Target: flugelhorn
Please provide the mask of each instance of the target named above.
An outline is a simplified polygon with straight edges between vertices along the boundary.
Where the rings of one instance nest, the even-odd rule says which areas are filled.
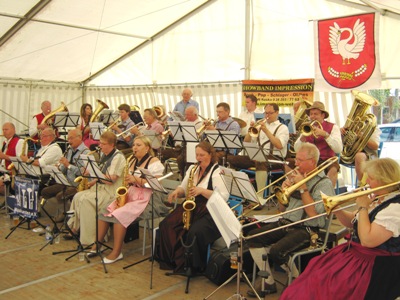
[[[206,127],[211,125],[214,126],[216,122],[214,119],[205,119],[202,126],[197,129],[196,131],[198,135],[201,135],[206,128]]]
[[[323,130],[322,125],[319,121],[315,120],[314,121],[308,122],[306,122],[301,125],[299,130],[302,135],[305,136],[309,136],[313,135],[316,137],[317,137],[314,132],[313,126],[318,126],[321,130],[322,128]]]
[[[264,125],[267,121],[266,119],[262,119],[258,121],[252,126],[250,128],[249,126],[248,133],[252,138],[256,138],[258,137],[260,133],[260,129],[263,123]]]
[[[307,182],[318,174],[325,169],[334,163],[337,162],[338,158],[336,157],[331,157],[318,166],[305,177],[305,178],[289,187],[283,190],[280,186],[279,188],[278,186],[274,188],[274,192],[275,196],[279,202],[281,204],[284,206],[288,206],[289,202],[290,195],[301,186]]]

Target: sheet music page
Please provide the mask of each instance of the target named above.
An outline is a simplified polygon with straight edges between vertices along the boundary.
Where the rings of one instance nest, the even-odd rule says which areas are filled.
[[[62,172],[56,166],[52,165],[49,165],[45,167],[45,170],[54,178],[56,182],[63,185],[69,186],[71,185],[68,180]]]
[[[163,192],[164,193],[168,193],[162,185],[158,178],[155,177],[148,169],[138,168],[137,168],[145,177],[147,181],[147,187],[145,183],[145,186],[146,188],[150,188],[154,190],[155,191]]]
[[[89,172],[90,179],[91,178],[96,178],[100,180],[102,179],[106,181],[109,181],[101,171],[99,168],[93,155],[87,155],[81,154],[80,157],[80,159],[84,162],[85,166]]]
[[[242,226],[231,209],[229,207],[228,203],[226,202],[218,191],[216,188],[213,193],[207,202],[207,207],[223,238],[228,249],[232,243],[238,240],[242,229]]]
[[[233,170],[225,167],[220,166],[221,172],[221,176],[229,193],[233,196],[239,197],[242,198],[242,194],[238,186],[234,180],[233,179]]]
[[[264,162],[266,161],[264,153],[261,151],[257,143],[243,142],[243,146],[245,149],[250,159],[253,160],[260,162]]]

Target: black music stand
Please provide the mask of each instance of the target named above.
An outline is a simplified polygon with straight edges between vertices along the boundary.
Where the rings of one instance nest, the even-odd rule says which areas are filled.
[[[152,239],[151,246],[151,256],[143,259],[139,261],[123,267],[123,269],[126,269],[132,266],[133,266],[150,259],[152,264],[151,265],[150,289],[152,289],[153,268],[154,266],[154,250],[153,246],[154,234],[154,200],[153,198],[154,192],[159,192],[165,194],[169,194],[161,184],[158,178],[153,175],[150,171],[146,169],[138,168],[142,174],[145,178],[147,182],[145,185],[146,188],[150,188],[152,190],[151,203],[152,210],[151,211],[151,220],[152,236],[151,241]],[[170,173],[163,177],[164,178],[165,178],[170,175],[172,175],[172,173]]]
[[[108,273],[104,260],[102,255],[101,246],[103,246],[108,249],[112,248],[98,240],[98,184],[102,182],[111,182],[111,180],[106,178],[104,174],[101,171],[95,159],[92,155],[85,155],[81,154],[79,159],[83,162],[84,166],[83,169],[89,171],[89,175],[82,174],[82,177],[92,179],[96,179],[95,207],[96,237],[95,242],[91,244],[84,248],[79,249],[76,253],[65,259],[67,260],[90,248],[94,245],[96,245],[96,256],[99,256],[101,259],[105,273]],[[85,254],[85,258],[88,263],[90,262],[89,258]]]
[[[249,201],[257,203],[251,210],[247,212],[247,213],[264,204],[260,202],[259,197],[258,197],[253,185],[252,185],[248,176],[245,172],[235,171],[229,168],[220,167],[221,171],[221,176],[228,191],[230,191],[230,195],[237,197],[242,199],[240,203],[241,205],[245,201]],[[239,219],[241,216],[238,216]]]
[[[15,194],[17,201],[13,213],[23,217],[16,226],[12,227],[10,233],[4,238],[6,239],[18,228],[29,230],[31,229],[30,223],[35,220],[37,224],[43,228],[46,227],[37,220],[38,214],[38,209],[37,211],[38,203],[38,194],[36,191],[36,197],[34,197],[33,192],[29,188],[21,191],[16,189]],[[16,171],[16,175],[29,175],[37,180],[39,186],[39,176],[36,172],[32,165],[25,163],[21,159],[17,157],[9,158],[13,163]],[[20,226],[27,222],[27,228],[23,228]]]
[[[139,111],[131,111],[129,114],[130,119],[136,124],[143,123],[144,123],[143,119]]]
[[[105,110],[102,110],[99,116],[99,122],[103,123],[104,124],[110,124],[117,120],[119,117],[119,112],[117,111],[112,110],[108,109],[103,109]]]
[[[222,148],[225,152],[225,161],[227,161],[227,156],[229,152],[229,150],[233,149],[234,150],[240,150],[243,148],[242,144],[240,140],[240,135],[233,131],[211,130],[206,130],[205,133],[206,137],[210,143],[214,148]]]
[[[254,292],[258,299],[261,300],[246,274],[242,269],[243,261],[243,241],[242,226],[227,203],[216,189],[209,199],[206,206],[219,230],[228,248],[229,248],[232,243],[238,242],[238,256],[237,260],[238,264],[237,272],[233,275],[210,294],[202,299],[206,300],[236,277],[237,281],[236,288],[236,293],[231,297],[237,297],[234,299],[247,299],[240,295],[240,284],[242,277]]]
[[[270,165],[273,164],[286,164],[286,162],[279,157],[275,155],[271,154],[271,156],[269,153],[270,149],[265,149],[262,144],[260,147],[257,143],[253,143],[243,142],[243,146],[245,149],[250,159],[255,161],[262,162],[266,162]],[[271,159],[268,157],[272,156],[277,159]]]
[[[59,167],[53,166],[46,166],[45,169],[56,182],[57,183],[63,186],[62,195],[64,202],[64,215],[66,215],[65,192],[65,191],[68,186],[75,187],[75,185],[71,184],[68,180],[66,176],[57,168]],[[65,221],[58,229],[57,224],[44,207],[48,200],[43,198],[40,204],[42,209],[44,212],[52,222],[54,226],[53,229],[53,238],[46,243],[40,250],[44,249],[48,245],[53,243],[55,238],[61,234],[63,231],[64,224],[69,233],[73,236],[75,235],[73,233]],[[63,253],[73,252],[77,250],[66,250],[68,251],[54,252],[53,251],[53,255]],[[78,244],[83,248],[80,242],[78,238]]]
[[[93,140],[100,140],[100,137],[102,133],[106,130],[106,126],[103,123],[99,122],[90,122],[89,126],[90,128],[90,130]]]
[[[63,133],[66,134],[66,128],[77,128],[77,127],[79,123],[80,115],[79,113],[65,112],[60,112],[55,114],[55,120],[53,124],[53,127],[59,128],[63,128]],[[66,148],[67,140],[64,140],[64,146],[66,150]]]

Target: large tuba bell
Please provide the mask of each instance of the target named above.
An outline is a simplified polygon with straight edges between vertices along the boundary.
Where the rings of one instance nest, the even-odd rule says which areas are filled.
[[[97,101],[98,105],[92,115],[90,119],[90,122],[95,122],[100,112],[104,109],[108,109],[109,107],[108,105],[101,100],[99,99],[95,100]]]
[[[155,106],[154,105],[153,110],[156,112],[157,116],[158,119],[162,119],[165,115],[165,113],[164,109],[160,106]]]
[[[300,100],[300,105],[295,115],[295,124],[296,130],[299,130],[301,126],[304,122],[308,122],[308,117],[306,113],[306,109],[312,106],[312,103],[308,101],[304,100]]]
[[[40,124],[44,124],[45,123],[50,126],[51,124],[52,126],[52,121],[51,121],[55,114],[59,112],[68,112],[68,109],[64,103],[65,102],[61,102],[61,106],[57,108],[58,109],[52,111],[47,115],[45,116]]]
[[[348,164],[353,164],[356,153],[357,153],[363,150],[367,144],[377,125],[377,121],[375,115],[367,112],[371,106],[375,106],[380,103],[370,95],[353,90],[352,93],[355,97],[355,101],[354,101],[350,112],[345,123],[344,127],[346,131],[343,138],[343,149],[340,156],[342,162]]]

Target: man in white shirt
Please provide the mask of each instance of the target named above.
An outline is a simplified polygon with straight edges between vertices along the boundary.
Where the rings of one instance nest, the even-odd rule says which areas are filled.
[[[247,133],[251,123],[257,122],[256,121],[255,117],[255,113],[259,114],[263,114],[263,110],[257,107],[257,97],[252,94],[247,94],[249,95],[245,95],[245,110],[240,114],[238,118],[246,122],[246,126],[241,129],[241,136],[246,136]]]
[[[260,125],[258,138],[252,137],[247,133],[244,139],[244,142],[248,142],[257,143],[266,151],[269,158],[275,160],[284,160],[287,153],[287,145],[289,138],[289,131],[287,126],[279,122],[278,118],[279,114],[279,106],[275,103],[267,103],[264,108],[264,121]],[[258,190],[265,187],[269,169],[277,167],[282,169],[284,165],[274,165],[267,162],[252,162],[248,156],[228,156],[228,161],[232,167],[239,169],[246,169],[253,166],[256,166],[256,181]]]

